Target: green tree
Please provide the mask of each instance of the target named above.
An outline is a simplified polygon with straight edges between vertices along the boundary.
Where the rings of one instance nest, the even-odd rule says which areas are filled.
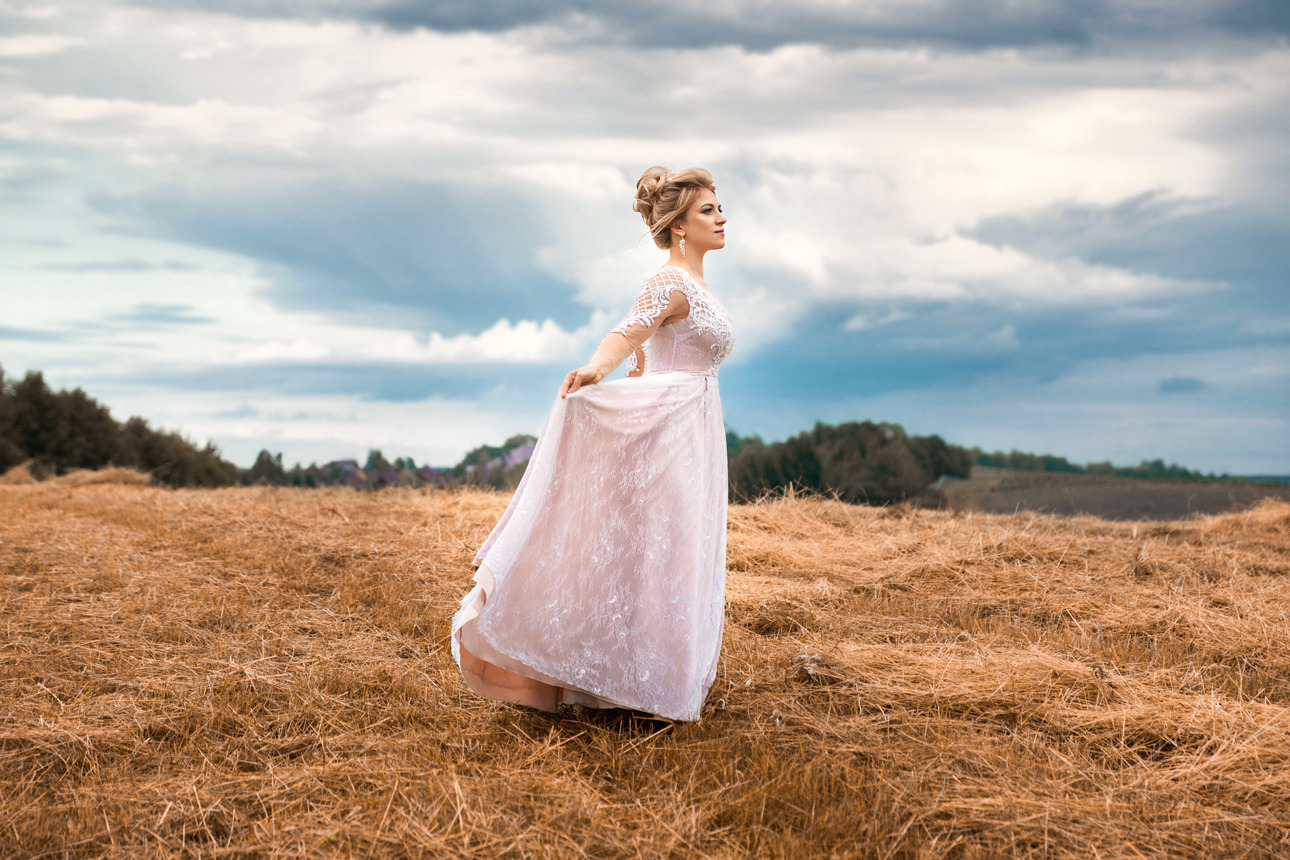
[[[12,437],[13,425],[15,410],[13,399],[10,394],[10,387],[6,379],[3,368],[0,366],[0,473],[28,459],[25,452]]]
[[[257,456],[255,463],[245,473],[244,480],[246,484],[266,483],[276,486],[282,486],[288,484],[286,472],[282,463],[282,453],[272,454],[266,449],[262,449]]]

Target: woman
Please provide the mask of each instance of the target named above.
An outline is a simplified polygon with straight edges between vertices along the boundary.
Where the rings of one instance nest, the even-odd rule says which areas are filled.
[[[555,712],[561,703],[628,708],[671,719],[696,720],[715,674],[724,618],[727,471],[725,433],[715,373],[734,343],[730,318],[703,282],[703,258],[708,251],[725,247],[724,218],[708,171],[694,168],[677,173],[653,166],[639,178],[635,207],[670,260],[647,280],[629,314],[602,341],[589,363],[567,374],[513,500],[476,557],[475,587],[463,600],[452,626],[452,651],[469,686],[481,695]],[[602,382],[625,359],[629,378]]]

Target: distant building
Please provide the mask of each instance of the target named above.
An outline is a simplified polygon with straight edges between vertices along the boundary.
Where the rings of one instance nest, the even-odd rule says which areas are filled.
[[[515,447],[503,453],[500,458],[502,467],[507,467],[521,463],[527,462],[531,457],[535,449],[535,445],[530,443],[526,443]]]
[[[449,483],[448,478],[438,470],[430,466],[426,465],[416,470],[414,474],[426,484],[438,486],[443,486]]]

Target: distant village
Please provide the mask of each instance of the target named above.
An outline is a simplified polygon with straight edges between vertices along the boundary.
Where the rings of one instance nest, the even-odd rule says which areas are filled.
[[[413,459],[400,457],[391,462],[387,461],[378,450],[372,450],[364,464],[355,459],[338,460],[319,465],[283,467],[281,455],[262,450],[251,468],[242,470],[241,484],[253,485],[313,487],[346,486],[364,490],[374,490],[389,487],[411,487],[474,485],[509,489],[517,485],[534,450],[536,438],[526,435],[513,437],[501,446],[482,446],[468,453],[462,462],[452,467],[417,466]]]

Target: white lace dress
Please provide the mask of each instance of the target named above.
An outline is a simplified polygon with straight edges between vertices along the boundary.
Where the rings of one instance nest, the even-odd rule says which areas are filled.
[[[534,683],[561,687],[562,700],[598,707],[625,707],[672,719],[696,720],[715,676],[724,620],[727,478],[725,431],[717,383],[717,368],[732,350],[733,334],[729,315],[711,293],[679,268],[665,267],[648,279],[631,312],[614,331],[651,323],[662,313],[674,291],[683,292],[690,306],[687,318],[660,326],[643,346],[644,368],[629,358],[628,368],[644,374],[584,387],[553,405],[523,478],[507,510],[476,556],[475,587],[464,599],[452,623],[451,650],[472,690],[492,698],[532,704]]]

